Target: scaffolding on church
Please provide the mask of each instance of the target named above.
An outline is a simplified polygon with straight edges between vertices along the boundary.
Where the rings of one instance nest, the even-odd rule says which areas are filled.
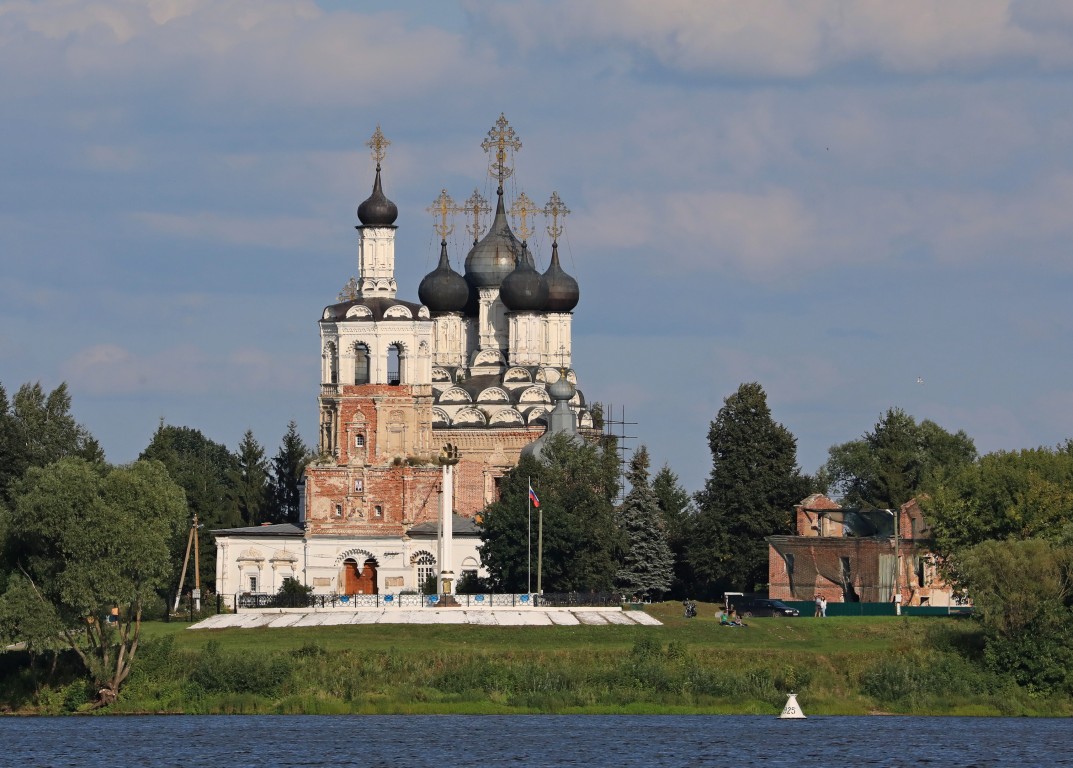
[[[626,421],[625,406],[621,406],[621,415],[616,419],[615,414],[615,407],[613,403],[608,403],[607,410],[602,413],[603,423],[603,439],[606,443],[614,441],[614,447],[619,456],[619,477],[617,503],[622,504],[626,495],[625,482],[625,471],[628,464],[627,454],[634,449],[626,444],[626,440],[635,440],[637,436],[626,434],[626,428],[636,426],[636,422]]]

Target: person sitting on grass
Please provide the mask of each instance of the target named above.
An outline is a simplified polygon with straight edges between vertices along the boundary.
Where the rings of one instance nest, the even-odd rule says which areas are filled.
[[[735,626],[739,627],[746,626],[741,620],[733,609],[728,613],[723,613],[720,622],[722,626]]]

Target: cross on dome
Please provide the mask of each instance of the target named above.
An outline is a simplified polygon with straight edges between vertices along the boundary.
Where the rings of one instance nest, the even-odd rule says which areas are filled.
[[[491,209],[486,199],[481,196],[478,190],[474,188],[474,191],[459,210],[459,212],[463,213],[468,217],[472,217],[472,224],[466,223],[466,232],[472,235],[474,243],[476,243],[481,233],[481,217],[486,214],[490,213]]]
[[[490,175],[498,180],[500,193],[502,192],[503,182],[513,174],[513,168],[508,167],[507,159],[508,150],[514,152],[521,149],[522,143],[516,136],[514,129],[510,125],[502,112],[494,127],[488,131],[488,137],[480,144],[486,153],[494,149],[495,155],[490,171]]]
[[[527,241],[529,236],[534,231],[532,227],[528,226],[527,221],[528,217],[541,211],[523,191],[515,200],[512,205],[510,210],[511,216],[516,220],[515,228],[522,241]]]
[[[563,218],[571,212],[565,205],[557,193],[553,191],[552,195],[543,210],[545,216],[551,218],[551,223],[547,228],[547,232],[553,241],[557,241],[558,236],[562,234],[563,228],[559,222],[561,216]]]
[[[386,149],[392,142],[383,135],[380,125],[378,124],[373,135],[369,141],[364,144],[372,149],[372,156],[376,162],[377,170],[379,170],[382,161],[386,155]]]
[[[432,205],[426,210],[439,220],[432,226],[443,242],[454,231],[454,224],[448,224],[448,216],[460,211],[461,209],[457,207],[453,199],[444,188],[438,197],[434,200]]]

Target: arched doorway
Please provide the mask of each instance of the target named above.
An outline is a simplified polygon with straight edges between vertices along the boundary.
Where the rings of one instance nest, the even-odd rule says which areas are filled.
[[[343,564],[343,594],[349,595],[360,594],[377,594],[377,561],[373,558],[367,558],[360,569],[357,562],[354,558],[347,558]]]

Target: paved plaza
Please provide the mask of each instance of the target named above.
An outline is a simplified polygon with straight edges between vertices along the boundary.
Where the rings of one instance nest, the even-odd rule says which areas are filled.
[[[616,608],[532,608],[510,609],[488,608],[431,608],[402,609],[394,608],[331,608],[315,610],[283,609],[241,611],[234,614],[219,614],[192,625],[190,629],[302,627],[364,624],[474,624],[494,626],[566,626],[589,625],[633,625],[660,626],[661,622],[641,610],[623,610]]]

